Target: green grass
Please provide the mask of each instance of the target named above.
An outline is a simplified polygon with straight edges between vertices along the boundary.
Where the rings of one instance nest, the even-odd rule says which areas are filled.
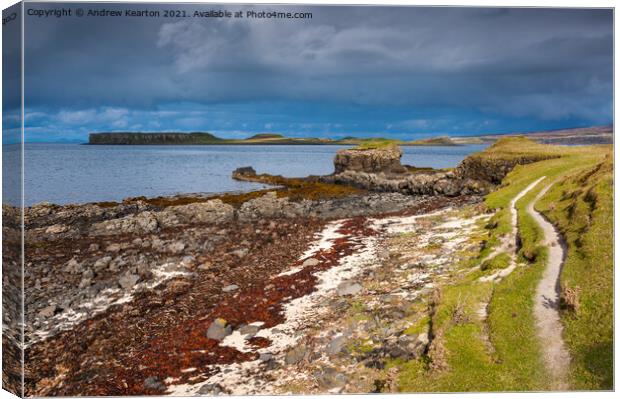
[[[500,253],[492,258],[485,261],[480,265],[481,270],[485,271],[489,270],[491,271],[496,270],[503,269],[509,266],[510,260],[510,255],[506,253]]]
[[[367,150],[384,148],[397,145],[399,142],[398,140],[384,139],[365,139],[360,142],[354,149],[359,150]]]
[[[537,207],[558,227],[566,241],[568,253],[561,278],[562,298],[565,306],[562,315],[564,327],[564,337],[572,357],[570,375],[574,389],[587,390],[613,389],[613,168],[611,154],[596,164],[582,168],[578,171],[559,180],[551,189]]]
[[[487,226],[489,235],[477,261],[488,255],[500,241],[500,237],[510,231],[510,201],[523,189],[542,176],[547,176],[515,205],[520,210],[518,220],[521,245],[517,261],[526,265],[517,269],[498,284],[478,282],[478,277],[506,265],[509,260],[508,254],[500,254],[481,265],[481,269],[467,274],[442,287],[440,298],[430,322],[434,336],[434,342],[427,358],[400,364],[399,388],[406,392],[429,391],[439,392],[484,391],[515,391],[546,390],[552,387],[541,359],[541,349],[536,335],[533,307],[535,290],[546,264],[547,250],[540,245],[542,233],[538,225],[524,210],[547,184],[555,183],[537,205],[560,229],[567,240],[568,256],[561,279],[561,285],[579,293],[578,311],[566,310],[561,317],[565,327],[565,340],[572,356],[570,383],[571,389],[611,389],[613,379],[613,272],[612,253],[613,187],[610,146],[570,147],[544,146],[517,137],[499,141],[480,156],[486,159],[539,159],[538,162],[517,166],[507,175],[499,189],[486,197],[486,206],[497,211]],[[486,322],[476,315],[477,308],[482,301],[490,299]]]

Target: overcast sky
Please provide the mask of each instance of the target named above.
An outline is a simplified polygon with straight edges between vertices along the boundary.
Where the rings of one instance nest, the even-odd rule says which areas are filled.
[[[260,132],[275,132],[293,136],[387,136],[403,138],[537,130],[612,123],[612,10],[360,7],[252,6],[253,9],[312,12],[313,19],[272,20],[184,18],[78,17],[48,18],[26,16],[25,91],[27,141],[86,140],[89,131],[211,131],[223,137],[243,137]],[[124,9],[132,6],[66,4],[65,8]],[[213,5],[177,5],[173,6],[193,14],[194,10],[224,9]],[[27,8],[60,8],[58,4],[29,4]],[[248,10],[250,6],[225,6],[229,10]],[[150,5],[149,10],[164,10],[169,6]],[[142,3],[131,8],[145,9]]]

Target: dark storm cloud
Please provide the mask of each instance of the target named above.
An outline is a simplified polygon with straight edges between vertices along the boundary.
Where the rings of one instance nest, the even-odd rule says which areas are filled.
[[[26,19],[26,99],[28,107],[82,111],[99,107],[148,110],[172,103],[222,104],[262,101],[287,102],[323,102],[360,107],[407,107],[413,110],[453,109],[500,118],[532,118],[536,120],[566,120],[572,123],[608,123],[611,119],[612,83],[612,14],[609,10],[512,9],[382,7],[335,7],[277,6],[278,10],[309,11],[314,14],[312,20],[257,20],[85,18],[46,19],[30,17]],[[249,8],[244,6],[226,6],[232,10]],[[200,6],[184,6],[189,12]]]

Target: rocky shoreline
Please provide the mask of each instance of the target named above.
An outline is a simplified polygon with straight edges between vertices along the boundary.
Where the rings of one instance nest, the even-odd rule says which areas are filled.
[[[434,212],[477,208],[475,218],[485,213],[475,205],[514,165],[502,164],[492,174],[483,163],[467,160],[453,171],[416,171],[400,164],[400,150],[391,148],[339,154],[335,161],[337,173],[327,176],[292,179],[257,174],[250,167],[236,170],[234,178],[278,185],[281,189],[213,198],[189,197],[127,200],[122,203],[67,205],[40,204],[24,209],[25,241],[25,315],[26,395],[101,395],[282,392],[255,375],[251,378],[258,385],[234,391],[218,378],[228,365],[253,364],[261,369],[282,370],[312,359],[311,350],[290,354],[291,343],[310,339],[312,333],[300,325],[284,334],[280,330],[296,320],[292,303],[310,301],[338,314],[353,306],[349,298],[367,294],[365,284],[392,279],[410,266],[393,267],[381,277],[372,270],[386,270],[390,251],[401,233],[409,233],[389,226],[413,224],[419,216]],[[18,375],[19,361],[9,349],[19,344],[19,319],[9,306],[17,307],[20,291],[14,291],[14,302],[6,302],[3,341],[8,343],[5,378],[9,382]],[[408,337],[396,333],[385,337],[391,344],[363,361],[379,365],[395,347],[406,353],[430,350],[427,336]],[[10,248],[18,249],[19,209],[3,206],[5,222],[5,269],[17,268]],[[441,259],[453,251],[440,236],[425,238],[425,244],[400,253],[418,256],[432,240]],[[340,391],[346,387],[336,373],[320,377],[332,381],[312,392]],[[348,391],[361,392],[381,391],[389,385],[381,376],[382,386],[357,385]],[[414,291],[424,287],[432,270],[443,271],[427,264],[430,258],[417,263],[429,265]],[[330,339],[329,345],[337,355],[341,344]],[[325,272],[338,286],[323,285]],[[7,273],[17,284],[18,273]],[[349,299],[332,301],[333,294]],[[464,221],[452,228],[457,234]]]

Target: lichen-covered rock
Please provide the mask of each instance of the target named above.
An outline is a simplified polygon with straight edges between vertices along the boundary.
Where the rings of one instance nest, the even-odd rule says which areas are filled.
[[[234,218],[234,208],[230,205],[226,204],[218,199],[209,201],[169,207],[161,214],[165,214],[170,220],[174,220],[170,215],[174,215],[181,223],[220,223],[229,221]],[[164,218],[159,219],[163,220]]]
[[[402,150],[393,144],[388,146],[372,149],[349,149],[339,150],[336,155],[334,160],[335,172],[337,174],[347,171],[351,171],[371,173],[402,173],[406,172],[406,168],[401,165],[400,160],[402,156]]]
[[[126,216],[122,218],[109,220],[103,222],[92,224],[91,233],[95,235],[112,235],[130,233],[149,233],[157,231],[159,227],[159,224],[155,212],[146,211],[133,215]]]
[[[243,203],[238,212],[238,217],[240,221],[254,220],[259,218],[292,217],[301,216],[308,213],[310,205],[308,201],[294,202],[290,202],[288,198],[278,198],[276,192],[269,192],[261,197]]]

